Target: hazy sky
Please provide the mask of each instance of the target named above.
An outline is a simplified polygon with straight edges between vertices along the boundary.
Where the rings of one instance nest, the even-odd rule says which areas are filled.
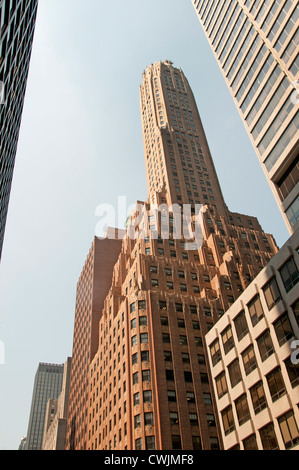
[[[76,285],[94,236],[98,219],[95,215],[97,206],[104,203],[117,205],[118,196],[126,196],[128,206],[138,200],[146,200],[147,194],[139,104],[139,89],[144,68],[157,61],[168,59],[183,70],[194,92],[225,199],[230,210],[258,217],[264,230],[274,235],[279,247],[287,240],[288,234],[272,194],[220,71],[203,33],[190,0],[113,0],[40,0],[29,76],[8,215],[0,272],[0,340],[5,346],[5,365],[0,365],[0,449],[17,449],[21,439],[27,432],[34,378],[39,362],[63,363],[71,355],[76,289]]]

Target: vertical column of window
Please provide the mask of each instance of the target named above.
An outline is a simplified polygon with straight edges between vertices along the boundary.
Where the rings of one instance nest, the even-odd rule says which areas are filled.
[[[269,146],[273,142],[273,138],[280,132],[281,128],[286,120],[288,118],[294,107],[294,103],[290,100],[288,96],[279,112],[264,136],[258,146],[258,149],[261,156],[265,153]]]
[[[273,167],[278,160],[280,156],[284,151],[287,147],[289,143],[298,131],[299,127],[299,114],[298,111],[286,129],[280,137],[278,142],[269,154],[264,162],[266,168],[269,173]]]
[[[241,66],[240,66],[239,70],[234,79],[231,85],[233,91],[234,93],[239,84],[241,79],[245,74],[249,67],[250,62],[262,43],[262,38],[258,35],[257,35],[254,40],[245,56]]]
[[[256,21],[258,25],[267,28],[266,24],[267,25],[270,22],[277,10],[281,1],[282,0],[266,0],[263,5],[258,14],[256,18]],[[264,17],[270,6],[271,6],[271,8],[266,17],[265,19]]]
[[[229,2],[229,6],[226,11],[222,16],[221,21],[219,25],[219,27],[215,33],[216,33],[212,39],[212,46],[213,44],[215,50],[217,51],[218,49],[219,42],[223,32],[228,25],[229,18],[230,18],[233,11],[235,10],[236,6],[236,1]]]
[[[282,72],[279,66],[277,65],[266,82],[262,88],[261,86],[268,71],[270,67],[268,59],[265,64],[258,75],[241,107],[242,112],[245,115],[250,103],[251,103],[251,108],[246,118],[247,125],[250,126],[258,112],[262,108],[263,104],[271,92],[275,92],[276,84],[282,76]],[[260,88],[261,92],[257,96],[255,101],[252,100]],[[272,58],[272,64],[273,62],[272,56],[269,56],[269,59]]]
[[[209,22],[215,11],[215,10],[219,4],[223,0],[215,0],[211,2],[210,3],[210,8],[206,17],[204,18],[203,19],[203,25],[205,26],[210,23]]]
[[[294,4],[293,0],[287,0],[279,14],[273,23],[270,30],[267,35],[269,41],[273,42],[273,41],[279,30],[281,26],[284,22],[287,14],[289,11],[294,5]],[[266,31],[268,29],[269,23],[266,27]],[[273,19],[271,19],[272,23]]]
[[[219,26],[222,22],[223,17],[230,3],[224,0],[223,0],[218,3],[218,4],[207,28],[207,33],[208,35],[211,39],[212,42],[218,30]]]
[[[260,136],[263,129],[269,121],[278,104],[289,88],[289,91],[293,90],[289,81],[287,77],[285,77],[280,84],[275,93],[268,104],[251,132],[254,139],[257,140]]]
[[[239,103],[241,102],[244,94],[249,84],[250,83],[261,64],[261,63],[265,61],[265,56],[269,57],[269,52],[266,46],[264,45],[263,45],[258,54],[244,78],[239,87],[239,89],[236,95],[236,98]]]
[[[235,39],[235,35],[240,26],[244,16],[244,14],[238,4],[231,17],[223,31],[221,39],[217,46],[216,51],[217,54],[222,54],[221,57],[224,57],[227,53],[232,43]],[[233,27],[236,26],[236,29]],[[222,58],[221,61],[222,63]]]
[[[242,47],[244,37],[250,33],[251,29],[251,24],[246,16],[242,10],[242,12],[238,21],[234,27],[231,35],[230,44],[235,36],[234,43],[227,56],[224,55],[226,51],[224,49],[218,59],[223,63],[223,67],[225,74],[232,66],[232,74],[242,57],[238,50],[238,49]],[[239,23],[243,23],[244,20],[244,23],[238,34],[237,32],[239,25]],[[233,62],[232,61],[235,55],[235,58]],[[237,50],[239,52],[236,54]]]
[[[291,38],[291,33],[294,27],[298,20],[298,8],[295,8],[291,16],[282,31],[274,46],[275,50],[279,53],[287,41],[288,43],[286,49],[282,57],[285,63],[290,59],[295,51],[298,44],[299,35],[298,28],[296,30],[293,36]]]

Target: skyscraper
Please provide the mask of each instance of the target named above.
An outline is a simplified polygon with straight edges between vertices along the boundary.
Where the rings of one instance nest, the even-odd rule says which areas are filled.
[[[299,192],[298,131],[299,120],[298,113],[299,96],[298,55],[298,3],[291,0],[224,0],[192,0],[196,12],[244,124],[289,231],[292,234],[299,224]]]
[[[263,232],[256,218],[241,214],[231,213],[225,204],[196,104],[190,87],[184,74],[169,61],[151,64],[145,71],[140,91],[140,101],[149,199],[145,202],[138,201],[131,217],[119,257],[114,267],[111,287],[105,299],[103,311],[100,319],[98,348],[90,364],[87,427],[86,431],[87,449],[160,450],[185,449],[218,449],[222,447],[222,440],[216,411],[214,407],[215,400],[206,359],[205,335],[278,250],[273,237]],[[194,228],[199,214],[196,209],[202,206],[202,237],[199,244],[190,246],[188,232],[184,231],[185,221]],[[184,218],[183,209],[190,208],[190,217]]]
[[[7,214],[17,147],[28,74],[38,5],[38,0],[0,0],[0,7],[0,259],[2,251]]]
[[[64,365],[40,363],[37,370],[34,383],[33,393],[26,442],[26,450],[41,450],[42,446],[47,403],[50,398],[55,399],[61,394],[64,369]]]
[[[86,439],[88,396],[89,387],[88,380],[90,363],[98,349],[99,325],[105,298],[112,281],[112,270],[121,249],[121,241],[95,238],[90,249],[77,285],[72,358],[70,380],[70,390],[66,439],[66,448],[70,450],[77,449],[84,449],[86,445]]]

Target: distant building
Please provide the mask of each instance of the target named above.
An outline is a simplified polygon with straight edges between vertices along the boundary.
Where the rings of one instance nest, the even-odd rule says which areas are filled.
[[[299,231],[293,235],[208,333],[205,338],[209,353],[209,362],[225,450],[231,449],[252,450],[299,449],[299,271]]]
[[[44,429],[46,414],[48,400],[58,398],[61,392],[62,388],[64,368],[64,365],[40,363],[37,370],[35,378],[30,415],[27,434],[26,450],[41,450],[42,446]]]
[[[25,437],[24,436],[21,440],[20,444],[18,448],[18,450],[25,450],[26,442],[27,438]]]
[[[64,366],[63,381],[61,394],[56,400],[51,399],[48,401],[46,413],[44,432],[42,450],[64,450],[65,448],[66,429],[67,419],[67,415],[69,392],[70,375],[71,367],[71,358],[68,358]]]
[[[191,0],[209,43],[239,112],[288,229],[291,235],[299,225],[299,164],[298,160],[299,146],[298,132],[299,126],[299,83],[298,28],[298,2],[291,0],[283,1],[271,0],[263,1],[246,0],[242,1],[234,0]]]
[[[0,257],[1,256],[11,188],[23,107],[30,61],[38,4],[38,0],[0,0],[0,137]]]

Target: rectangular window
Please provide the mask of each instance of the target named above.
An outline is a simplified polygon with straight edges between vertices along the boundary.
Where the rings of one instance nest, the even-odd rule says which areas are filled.
[[[256,435],[254,434],[250,435],[250,436],[243,440],[243,444],[244,450],[258,450],[257,442],[256,439]]]
[[[146,450],[155,450],[155,436],[146,436],[145,441],[146,439]]]
[[[176,402],[176,392],[173,390],[168,390],[167,395],[168,393],[168,401],[171,402]]]
[[[225,410],[222,411],[222,418],[225,436],[231,433],[235,428],[234,419],[233,417],[232,406],[228,406]]]
[[[259,295],[257,295],[251,301],[248,305],[248,308],[252,323],[252,326],[254,326],[264,317],[264,313],[260,299]]]
[[[213,366],[215,366],[221,359],[221,352],[219,342],[219,340],[217,339],[211,344],[210,349],[211,357]]]
[[[294,336],[293,330],[289,320],[288,314],[286,313],[285,313],[279,317],[274,323],[274,327],[278,342],[281,347],[284,344]]]
[[[271,280],[263,289],[264,294],[267,305],[269,310],[270,310],[278,303],[281,298],[280,292],[275,278],[272,278]]]
[[[247,335],[249,330],[246,318],[245,311],[243,311],[239,313],[239,315],[235,318],[234,322],[238,339],[240,341],[243,337]]]
[[[273,402],[277,401],[279,398],[286,394],[286,390],[285,386],[281,372],[280,367],[277,367],[277,368],[267,375],[266,377],[268,384],[269,389],[272,399]]]
[[[235,359],[228,367],[228,369],[231,385],[233,387],[239,383],[242,379],[242,377],[238,359]]]
[[[225,353],[226,354],[235,346],[234,339],[232,334],[232,330],[231,326],[229,326],[221,333],[222,337],[223,345]]]
[[[265,408],[267,407],[267,403],[265,395],[262,381],[260,381],[251,388],[250,391],[253,406],[255,414],[257,414]]]
[[[278,445],[276,436],[273,423],[272,422],[259,430],[263,448],[263,450],[279,450],[279,446]]]
[[[252,345],[251,345],[242,353],[242,357],[245,371],[246,375],[249,375],[257,366],[256,358],[255,355],[254,350]]]
[[[270,334],[270,330],[266,330],[262,335],[257,338],[257,343],[259,350],[262,362],[264,362],[268,357],[274,353],[274,348]]]
[[[294,362],[290,359],[292,358],[290,356],[288,359],[284,361],[288,375],[292,388],[293,388],[299,385],[299,368],[298,364],[292,363]]]
[[[145,426],[149,426],[154,424],[153,413],[151,412],[146,412],[148,413],[144,413],[144,422]]]
[[[299,279],[299,273],[293,257],[291,257],[284,265],[280,270],[280,274],[287,293],[288,292],[298,283]]]
[[[246,394],[244,394],[238,398],[235,402],[236,412],[237,412],[238,420],[240,426],[250,419],[250,415]]]
[[[295,419],[293,410],[291,410],[285,414],[278,419],[279,426],[286,449],[288,449],[299,443],[299,433],[297,424]]]
[[[140,336],[140,343],[148,343],[148,333],[141,333]]]
[[[225,395],[228,391],[227,383],[226,379],[225,372],[223,372],[215,378],[217,392],[218,394],[218,398],[220,398]]]

